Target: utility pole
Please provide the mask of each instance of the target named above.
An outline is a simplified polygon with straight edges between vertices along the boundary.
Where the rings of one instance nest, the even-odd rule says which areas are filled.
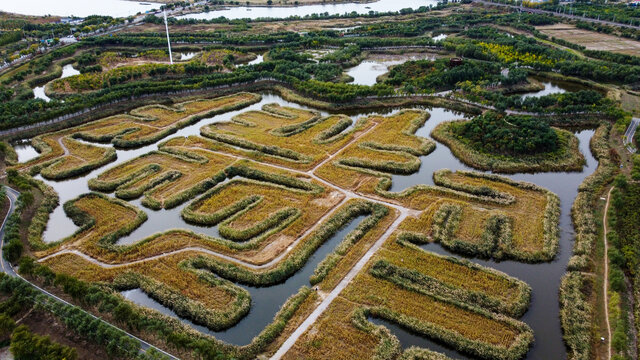
[[[168,47],[168,49],[170,60],[170,64],[173,65],[172,53],[171,48],[169,34],[168,27],[168,23],[166,13],[166,8],[164,11],[164,19],[166,31]]]

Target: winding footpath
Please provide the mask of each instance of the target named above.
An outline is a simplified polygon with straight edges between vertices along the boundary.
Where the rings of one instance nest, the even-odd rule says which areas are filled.
[[[608,271],[608,246],[607,235],[608,231],[607,226],[607,214],[608,212],[611,194],[614,188],[613,185],[608,193],[606,203],[604,210],[603,219],[603,229],[604,251],[604,256],[603,289],[604,305],[605,319],[607,330],[608,337],[607,342],[607,360],[611,360],[611,330],[609,316],[608,305],[609,307],[607,292],[609,286]]]
[[[419,215],[418,211],[381,199],[362,195],[346,189],[341,188],[319,177],[315,173],[317,169],[329,162],[356,141],[376,128],[378,124],[374,124],[367,129],[359,131],[354,137],[340,148],[332,153],[328,153],[326,157],[310,170],[306,171],[301,171],[274,164],[259,163],[263,165],[311,177],[333,191],[338,192],[344,197],[314,225],[302,234],[283,252],[264,264],[255,264],[221,253],[200,247],[187,247],[159,254],[142,259],[114,264],[105,263],[76,249],[62,249],[38,260],[39,263],[54,257],[65,254],[73,254],[103,268],[114,268],[156,260],[179,253],[188,252],[198,252],[217,257],[254,270],[262,270],[276,265],[301,241],[323,224],[327,219],[338,211],[342,205],[351,199],[359,199],[379,203],[394,209],[395,220],[349,271],[336,287],[332,290],[305,320],[294,331],[280,347],[272,359],[280,359],[318,318],[322,315],[329,306],[364,267],[371,258],[382,246],[389,237],[407,217]],[[238,155],[223,153],[219,154],[233,157],[240,160],[256,161]],[[68,151],[63,142],[59,142],[66,152]],[[213,150],[205,150],[214,153],[220,153]]]
[[[300,324],[280,347],[271,359],[278,360],[292,348],[296,342],[317,320],[364,267],[390,236],[407,217],[417,216],[420,212],[376,196],[360,194],[348,189],[344,189],[323,179],[316,174],[316,170],[331,161],[356,141],[369,133],[379,125],[375,123],[371,127],[357,131],[353,137],[340,148],[331,153],[327,153],[325,158],[312,168],[306,171],[297,170],[276,164],[260,163],[261,165],[309,177],[314,180],[319,182],[332,191],[339,192],[343,198],[317,222],[294,240],[287,249],[266,263],[258,264],[204,248],[200,247],[185,247],[141,259],[116,263],[106,263],[75,249],[64,248],[37,261],[42,262],[57,256],[65,254],[73,254],[103,268],[114,268],[152,261],[184,252],[198,252],[219,258],[248,268],[252,270],[261,270],[275,266],[285,258],[293,248],[339,210],[341,206],[351,199],[357,199],[379,203],[392,209],[394,218],[393,222],[348,272],[335,288],[331,290],[305,320]],[[252,162],[257,162],[241,155],[223,153],[208,149],[200,149],[205,151]],[[68,150],[62,140],[58,139],[66,155]],[[449,97],[451,93],[443,92],[435,96]],[[129,335],[147,346],[152,346],[133,336]]]

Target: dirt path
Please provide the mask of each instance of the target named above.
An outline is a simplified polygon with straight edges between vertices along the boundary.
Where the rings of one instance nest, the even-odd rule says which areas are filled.
[[[371,257],[379,250],[386,240],[397,228],[402,221],[407,217],[407,213],[401,213],[392,224],[385,232],[370,248],[365,254],[347,274],[342,280],[324,299],[305,320],[287,339],[278,350],[271,358],[271,360],[279,360],[291,349],[296,342],[316,321],[324,312],[328,307],[364,267]]]
[[[603,216],[603,225],[604,255],[603,290],[604,306],[605,320],[607,328],[608,339],[607,340],[608,343],[607,348],[607,360],[611,360],[611,330],[609,318],[607,290],[609,286],[608,277],[608,246],[607,235],[608,231],[607,226],[607,214],[608,212],[611,194],[614,188],[613,185],[607,194],[607,198]]]

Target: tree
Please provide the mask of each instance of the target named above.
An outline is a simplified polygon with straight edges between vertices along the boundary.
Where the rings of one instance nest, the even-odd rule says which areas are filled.
[[[31,360],[35,359],[52,360],[57,360],[62,359],[69,360],[73,360],[77,359],[77,353],[76,349],[72,348],[53,342],[49,336],[42,336],[32,333],[26,326],[22,325],[15,329],[11,337],[11,341],[10,350],[16,360]]]

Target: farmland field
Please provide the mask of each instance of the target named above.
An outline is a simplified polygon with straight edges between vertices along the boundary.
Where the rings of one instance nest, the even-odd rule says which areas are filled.
[[[562,39],[585,47],[590,50],[601,50],[637,56],[640,55],[640,44],[636,41],[598,32],[580,29],[568,24],[556,24],[556,25],[536,27],[539,31],[547,35]]]

